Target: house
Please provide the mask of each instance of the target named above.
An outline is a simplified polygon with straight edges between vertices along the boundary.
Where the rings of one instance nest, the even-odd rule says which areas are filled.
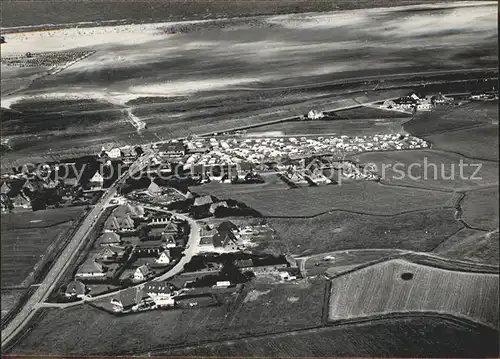
[[[103,184],[104,180],[101,174],[97,171],[95,173],[90,180],[90,186],[92,190],[98,190],[102,189]]]
[[[162,191],[161,187],[159,186],[152,180],[147,190],[147,192],[153,196],[156,196],[161,195]]]
[[[125,253],[122,249],[114,247],[106,247],[101,250],[101,251],[96,258],[98,261],[111,263],[114,262],[122,262],[124,258],[125,254]]]
[[[100,263],[96,262],[95,258],[89,255],[85,262],[79,267],[75,275],[75,279],[85,280],[88,279],[98,280],[102,280],[106,279],[106,274],[103,267]]]
[[[214,248],[217,248],[229,251],[236,251],[238,250],[238,246],[235,237],[228,232],[223,232],[221,233],[219,232],[213,236],[212,240]]]
[[[148,224],[149,228],[162,227],[170,223],[170,215],[166,215],[168,216],[160,217],[152,217]]]
[[[177,293],[173,291],[173,287],[170,283],[163,281],[154,281],[144,284],[143,292],[147,294],[155,303],[158,307],[173,307],[175,302],[173,298]]]
[[[226,288],[230,286],[231,286],[231,285],[230,281],[217,281],[215,287],[222,288]]]
[[[65,295],[68,298],[80,298],[85,297],[88,292],[88,288],[81,282],[76,280],[69,283],[66,288]]]
[[[229,221],[223,221],[218,225],[217,230],[219,232],[223,232],[223,231],[227,232],[238,231],[238,226],[236,226],[233,222]]]
[[[100,246],[107,246],[115,244],[120,244],[121,242],[120,236],[114,232],[106,231],[100,236],[97,240]]]
[[[134,273],[133,278],[136,281],[143,281],[149,278],[154,274],[150,269],[148,265],[140,265],[142,266],[138,267]]]
[[[181,157],[185,155],[186,153],[186,149],[183,143],[181,142],[169,142],[171,143],[166,143],[162,144],[159,148],[159,155],[162,157]]]
[[[209,217],[212,215],[209,210],[212,203],[208,203],[203,205],[197,206],[192,206],[190,210],[190,213],[193,218],[197,219]]]
[[[108,153],[109,158],[114,159],[120,158],[122,154],[120,149],[118,148],[112,148]]]
[[[65,177],[63,180],[63,185],[67,187],[77,187],[78,185],[78,180],[77,178],[69,177]]]
[[[159,255],[166,247],[166,244],[161,242],[162,241],[150,240],[152,241],[148,241],[140,243],[135,246],[133,251],[134,255],[141,257],[155,257]]]
[[[235,260],[235,262],[234,263],[237,268],[244,269],[252,268],[254,265],[252,259],[242,259],[240,260]]]
[[[174,234],[168,233],[163,233],[160,240],[161,240],[162,243],[165,243],[166,248],[172,248],[176,247],[176,239]]]
[[[18,179],[8,182],[4,182],[0,188],[0,192],[2,196],[2,209],[7,210],[13,208],[18,208],[31,209],[31,201],[27,193],[33,190],[31,183],[25,179]]]
[[[129,215],[123,216],[119,216],[111,215],[106,221],[104,227],[105,231],[120,232],[129,232],[135,230],[135,225],[133,219]]]
[[[164,228],[162,234],[174,234],[179,232],[179,228],[177,224],[173,222],[169,222]]]
[[[117,312],[121,312],[133,310],[137,310],[143,299],[144,295],[143,290],[137,287],[131,287],[125,289],[119,293],[119,297],[111,299],[111,303],[113,307],[113,310]]]
[[[170,263],[171,262],[170,253],[168,250],[166,250],[162,252],[161,251],[160,256],[154,261],[158,264],[166,265]]]
[[[211,203],[217,202],[217,199],[214,197],[209,195],[207,196],[203,196],[195,198],[193,205],[195,207],[204,205],[209,204],[213,204]]]

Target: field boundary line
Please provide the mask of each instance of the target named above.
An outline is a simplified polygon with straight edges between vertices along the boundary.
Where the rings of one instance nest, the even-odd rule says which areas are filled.
[[[480,326],[497,331],[498,329],[495,325],[479,321],[467,316],[463,316],[452,314],[448,312],[443,312],[428,310],[417,311],[414,310],[410,311],[396,311],[388,313],[375,314],[353,318],[334,320],[329,322],[329,327],[334,327],[349,324],[358,324],[381,320],[389,320],[402,318],[421,317],[439,318],[441,320],[447,320],[456,324],[465,326],[476,329],[478,325]]]
[[[362,215],[377,217],[391,217],[408,214],[435,210],[444,209],[456,209],[456,206],[440,206],[436,207],[433,207],[418,209],[404,211],[398,212],[391,214],[379,214],[343,209],[339,209],[335,208],[309,216],[277,216],[263,215],[262,218],[267,219],[311,219],[317,217],[323,216],[335,212],[343,212]]]

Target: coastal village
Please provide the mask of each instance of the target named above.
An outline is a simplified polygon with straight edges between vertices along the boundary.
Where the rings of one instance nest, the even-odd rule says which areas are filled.
[[[201,137],[195,136],[145,145],[103,149],[95,156],[78,162],[54,163],[40,167],[16,169],[15,173],[2,176],[1,191],[2,213],[47,209],[68,206],[89,206],[97,202],[105,191],[118,177],[110,174],[117,165],[129,166],[147,152],[151,154],[147,176],[120,190],[108,204],[108,213],[93,234],[86,252],[69,280],[60,288],[54,301],[63,303],[105,297],[104,309],[119,314],[163,308],[210,306],[220,304],[224,295],[239,291],[241,286],[257,277],[273,278],[279,282],[294,282],[301,276],[295,259],[285,254],[268,253],[258,250],[257,238],[273,239],[274,232],[252,209],[232,199],[219,199],[210,195],[201,196],[191,192],[188,187],[210,182],[240,185],[265,182],[264,175],[272,173],[292,188],[303,186],[336,185],[342,180],[378,181],[380,177],[345,157],[365,152],[422,149],[430,147],[426,141],[405,133],[386,133],[364,136],[331,135],[313,136],[248,137],[227,133]],[[441,104],[450,104],[454,99],[440,95],[423,99],[414,95],[394,101],[386,101],[376,106],[392,111],[428,111]],[[321,113],[311,112],[306,120],[314,120],[322,117]],[[179,185],[179,181],[189,181],[188,185]]]

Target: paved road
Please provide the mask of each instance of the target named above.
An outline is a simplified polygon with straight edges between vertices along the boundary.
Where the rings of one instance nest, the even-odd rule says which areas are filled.
[[[152,154],[146,154],[132,164],[129,170],[108,189],[99,201],[88,214],[62,253],[53,264],[46,276],[37,289],[23,307],[2,331],[1,335],[3,348],[25,327],[33,316],[41,303],[45,302],[50,294],[55,288],[58,281],[67,269],[72,260],[83,246],[87,237],[106,207],[117,192],[117,186],[125,181],[129,176],[129,174],[139,171],[149,160]]]

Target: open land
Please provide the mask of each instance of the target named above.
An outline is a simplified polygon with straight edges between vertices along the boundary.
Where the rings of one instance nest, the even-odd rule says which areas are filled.
[[[37,269],[40,270],[38,263],[46,262],[52,253],[60,244],[73,222],[79,218],[83,211],[81,207],[75,207],[71,208],[47,210],[37,212],[2,215],[2,238],[1,242],[2,256],[2,287],[15,286],[24,286],[23,284],[27,279],[28,275],[32,276]]]
[[[491,232],[486,232],[465,228],[463,228],[433,250],[434,253],[444,257],[474,261],[496,265],[500,265],[499,254],[499,234],[498,229]]]
[[[148,125],[140,135],[119,110],[100,110],[83,122],[78,111],[62,111],[61,126],[57,129],[22,135],[10,135],[14,151],[5,156],[1,163],[64,151],[98,151],[101,145],[131,144],[195,133],[205,133],[225,131],[245,123],[253,124],[302,114],[313,108],[327,110],[341,105],[334,102],[351,90],[343,86],[347,78],[360,78],[354,86],[351,97],[362,98],[363,92],[375,90],[374,94],[391,88],[390,80],[380,83],[380,77],[404,73],[417,73],[423,71],[496,67],[496,31],[495,2],[433,7],[381,8],[322,14],[296,14],[222,21],[215,26],[211,23],[174,24],[170,23],[93,27],[13,34],[7,34],[7,43],[2,45],[2,57],[33,52],[96,50],[94,54],[66,68],[61,72],[34,80],[26,89],[26,80],[19,84],[22,90],[11,96],[2,96],[2,107],[15,107],[18,101],[25,100],[38,107],[40,101],[55,101],[85,98],[109,103],[121,109],[128,108]],[[129,101],[151,97],[166,98],[170,100],[144,106]],[[7,81],[10,89],[16,71],[8,71]],[[4,130],[14,132],[25,125],[14,122],[14,129],[4,126]],[[434,12],[439,14],[442,21],[434,21]],[[448,82],[455,80],[460,76],[449,76]],[[36,122],[36,115],[30,115],[30,122]],[[41,123],[47,117],[39,113]],[[327,84],[338,80],[338,85]],[[369,81],[361,78],[372,76]]]
[[[499,194],[498,187],[493,187],[489,188],[481,189],[467,192],[462,201],[463,219],[470,227],[486,230],[494,230],[498,228],[499,224],[499,209],[498,205],[499,201]]]
[[[262,242],[261,246],[266,248],[270,245],[277,246],[281,251],[303,256],[339,250],[362,249],[403,249],[415,251],[430,251],[463,226],[454,218],[454,209],[419,210],[411,213],[388,216],[376,216],[338,211],[315,217],[302,219],[294,218],[272,218],[267,221],[277,232],[280,242],[267,244]]]
[[[456,154],[433,150],[396,151],[390,154],[379,152],[365,153],[354,156],[354,160],[362,165],[370,164],[375,166],[375,170],[381,177],[384,184],[399,185],[447,191],[465,191],[498,184],[498,162],[489,162],[477,160],[471,160]],[[460,170],[460,163],[465,165]]]
[[[238,185],[226,188],[219,193],[218,189],[206,193],[202,185],[193,190],[201,194],[211,194],[221,199],[230,198],[242,202],[261,213],[265,217],[310,217],[334,210],[340,210],[368,214],[390,215],[413,211],[437,208],[454,208],[458,196],[452,193],[434,192],[417,189],[409,189],[384,186],[371,182],[350,182],[340,186],[332,185],[320,187],[307,187],[295,189],[259,191],[244,193],[237,191]],[[235,187],[235,193],[228,192]]]
[[[276,284],[254,283],[243,291],[233,304],[229,303],[216,307],[181,310],[153,311],[132,315],[118,317],[87,305],[63,310],[47,310],[36,326],[23,339],[14,349],[12,353],[33,354],[95,355],[108,353],[114,355],[162,350],[176,346],[216,340],[243,337],[248,335],[263,334],[314,327],[321,325],[325,290],[325,281],[320,280],[299,284]],[[121,337],[119,348],[115,343],[117,336]],[[134,331],[127,330],[133,325]]]
[[[407,317],[374,320],[357,324],[347,324],[330,327],[293,332],[276,335],[219,342],[177,349],[155,353],[160,355],[185,356],[237,356],[260,357],[264,356],[275,357],[348,357],[364,356],[369,357],[443,357],[449,355],[453,357],[494,357],[498,355],[497,337],[498,332],[488,328],[465,326],[442,317]]]
[[[459,317],[463,317],[496,328],[498,327],[498,275],[476,274],[444,270],[415,264],[399,260],[392,260],[361,269],[332,279],[329,319],[333,321],[357,318],[399,312],[426,312],[447,313]],[[478,298],[477,293],[481,293]]]

